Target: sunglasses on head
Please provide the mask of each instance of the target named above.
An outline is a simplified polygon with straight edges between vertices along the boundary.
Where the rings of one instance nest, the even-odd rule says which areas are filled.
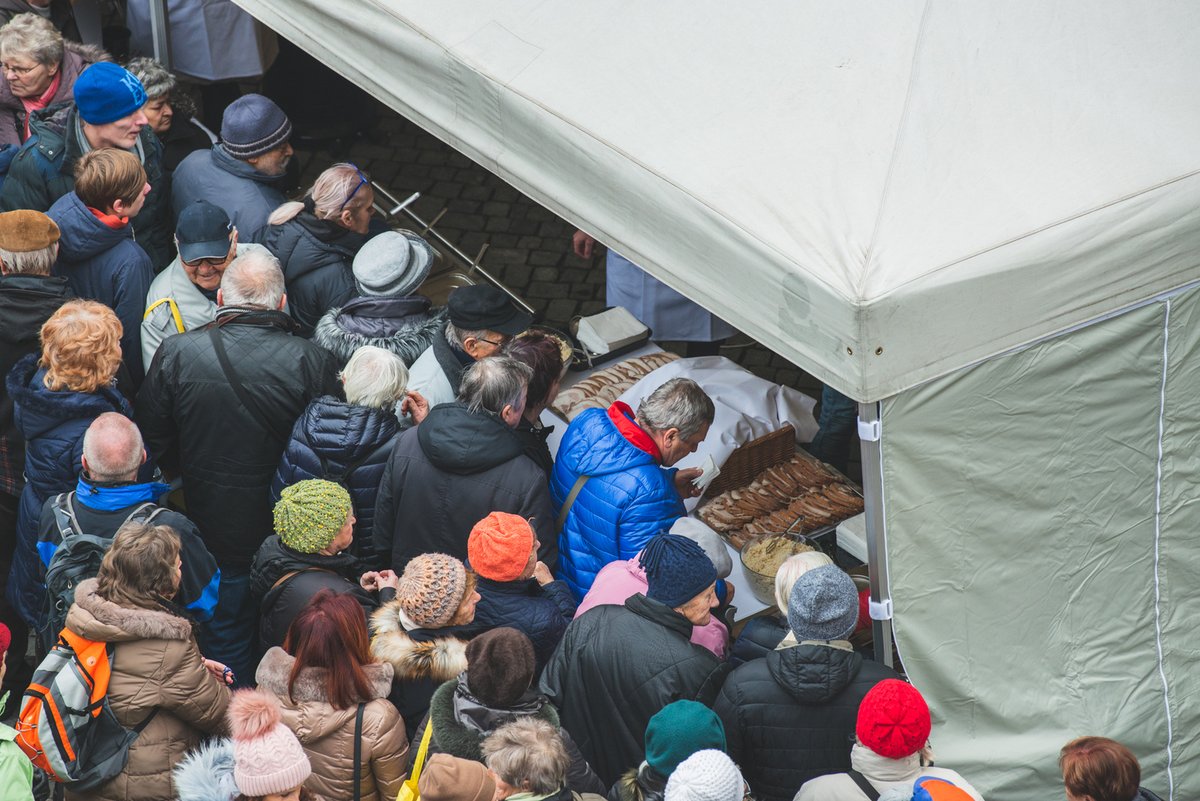
[[[363,186],[369,183],[368,179],[356,165],[350,164],[355,170],[360,180],[354,188],[347,196],[345,200],[338,209],[339,212],[345,209],[345,208]]]

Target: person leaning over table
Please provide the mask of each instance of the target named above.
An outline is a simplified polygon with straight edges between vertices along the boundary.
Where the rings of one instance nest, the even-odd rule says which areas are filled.
[[[587,409],[572,421],[560,445],[551,480],[551,492],[558,515],[563,518],[559,540],[559,576],[564,579],[577,599],[582,599],[601,568],[612,561],[632,558],[654,536],[685,514],[683,499],[700,494],[693,483],[702,471],[698,468],[671,470],[672,465],[697,450],[708,433],[716,411],[712,400],[694,380],[676,377],[663,384],[640,403],[636,416],[628,405],[618,400],[607,409]]]

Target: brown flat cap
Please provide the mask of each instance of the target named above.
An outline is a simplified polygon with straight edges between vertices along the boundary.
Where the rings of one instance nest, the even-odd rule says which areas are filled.
[[[44,213],[30,210],[17,210],[0,214],[0,248],[12,252],[30,252],[44,249],[60,239],[60,231],[55,222]]]
[[[495,783],[484,764],[439,753],[430,756],[424,766],[418,781],[418,787],[422,801],[493,801],[496,789]]]

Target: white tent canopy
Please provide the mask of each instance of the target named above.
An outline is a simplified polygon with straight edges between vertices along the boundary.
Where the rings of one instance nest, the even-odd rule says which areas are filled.
[[[874,400],[1180,285],[1195,274],[1193,252],[1180,246],[1200,230],[1200,110],[1194,82],[1200,71],[1200,6],[1190,2],[955,3],[949,2],[736,4],[671,0],[653,3],[442,0],[239,0],[239,4],[414,121],[794,362],[860,400]]]

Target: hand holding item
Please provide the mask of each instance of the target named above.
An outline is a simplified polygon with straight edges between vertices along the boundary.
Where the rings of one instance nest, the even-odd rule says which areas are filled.
[[[687,468],[677,470],[674,480],[675,486],[681,497],[685,499],[699,496],[702,491],[700,487],[696,486],[695,481],[701,476],[703,472],[701,468]]]

